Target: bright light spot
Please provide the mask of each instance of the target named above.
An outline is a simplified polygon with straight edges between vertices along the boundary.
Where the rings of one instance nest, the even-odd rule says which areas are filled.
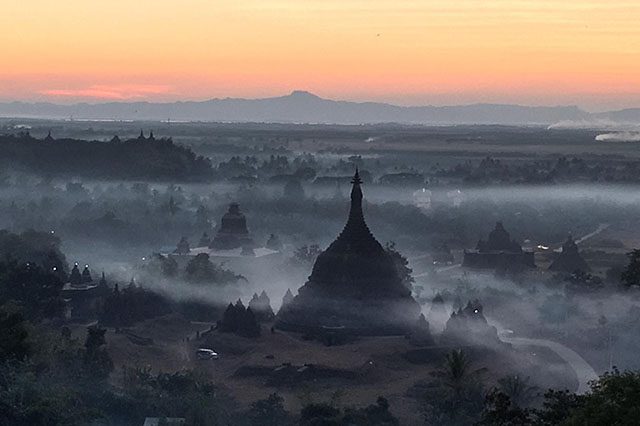
[[[88,268],[90,266],[87,264],[85,264],[85,268]]]
[[[142,257],[142,261],[145,261],[147,259],[144,257]]]
[[[57,271],[57,267],[54,266],[52,269],[53,271]]]
[[[50,233],[53,234],[56,232],[53,230],[51,230]]]
[[[475,309],[474,312],[475,313],[477,314],[479,311],[478,309]]]

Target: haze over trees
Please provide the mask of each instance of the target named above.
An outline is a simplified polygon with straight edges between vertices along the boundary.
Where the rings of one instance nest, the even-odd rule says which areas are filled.
[[[636,191],[637,161],[632,148],[615,144],[611,155],[595,144],[596,130],[565,131],[535,128],[442,128],[249,124],[171,124],[175,140],[123,138],[110,141],[112,134],[131,135],[140,132],[128,123],[59,124],[48,139],[44,122],[30,122],[37,139],[22,135],[11,136],[11,168],[0,171],[0,255],[0,424],[140,426],[146,417],[185,419],[185,425],[473,425],[538,425],[603,424],[607,418],[633,424],[633,394],[637,381],[640,315],[636,218],[640,215]],[[349,335],[338,309],[327,315],[328,305],[319,306],[317,328],[305,333],[284,331],[275,326],[279,314],[306,297],[301,287],[317,269],[323,277],[339,276],[337,290],[351,287],[359,270],[339,267],[366,235],[360,228],[331,262],[321,268],[316,264],[344,228],[349,214],[351,181],[358,166],[367,228],[379,241],[384,274],[394,271],[400,285],[392,287],[416,301],[416,312],[400,334],[378,338]],[[465,253],[478,247],[499,221],[509,233],[509,250],[531,252],[535,267],[475,269],[461,265]],[[238,203],[249,238],[233,249],[210,249],[230,205]],[[591,388],[554,349],[559,347],[577,354],[599,379]],[[552,268],[570,242],[574,243],[582,268]],[[54,145],[61,167],[46,164],[40,155]],[[361,321],[364,313],[357,301],[340,305]],[[303,318],[316,310],[300,309]],[[125,163],[112,163],[126,153]]]

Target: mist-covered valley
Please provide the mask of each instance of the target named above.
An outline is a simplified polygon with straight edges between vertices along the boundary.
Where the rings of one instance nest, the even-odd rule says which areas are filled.
[[[76,409],[71,424],[135,425],[147,417],[182,418],[189,424],[359,424],[446,425],[491,424],[505,398],[524,424],[552,424],[554,403],[566,418],[582,415],[601,384],[640,369],[637,353],[640,348],[640,248],[637,142],[601,141],[605,130],[485,126],[433,127],[388,125],[352,126],[130,122],[84,122],[2,119],[0,142],[0,316],[9,346],[0,353],[12,386],[2,388],[4,398],[17,398],[20,377],[31,377],[25,386],[38,398]],[[90,391],[82,397],[72,393],[91,381]],[[33,377],[30,362],[46,365]],[[58,397],[43,389],[56,382]]]

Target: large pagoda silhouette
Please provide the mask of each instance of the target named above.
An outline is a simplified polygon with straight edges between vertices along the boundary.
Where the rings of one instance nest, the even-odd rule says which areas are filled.
[[[304,332],[318,332],[342,330],[346,333],[358,335],[388,335],[409,333],[418,321],[420,308],[408,288],[404,286],[398,274],[393,260],[371,233],[363,217],[361,181],[357,168],[352,180],[351,205],[347,223],[338,238],[323,252],[318,256],[308,281],[300,288],[297,296],[278,313],[276,327],[284,330]]]

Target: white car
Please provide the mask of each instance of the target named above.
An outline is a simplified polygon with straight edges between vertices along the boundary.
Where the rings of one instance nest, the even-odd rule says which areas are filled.
[[[196,355],[199,360],[203,360],[218,359],[219,355],[214,351],[210,349],[206,348],[200,348],[196,350]]]

